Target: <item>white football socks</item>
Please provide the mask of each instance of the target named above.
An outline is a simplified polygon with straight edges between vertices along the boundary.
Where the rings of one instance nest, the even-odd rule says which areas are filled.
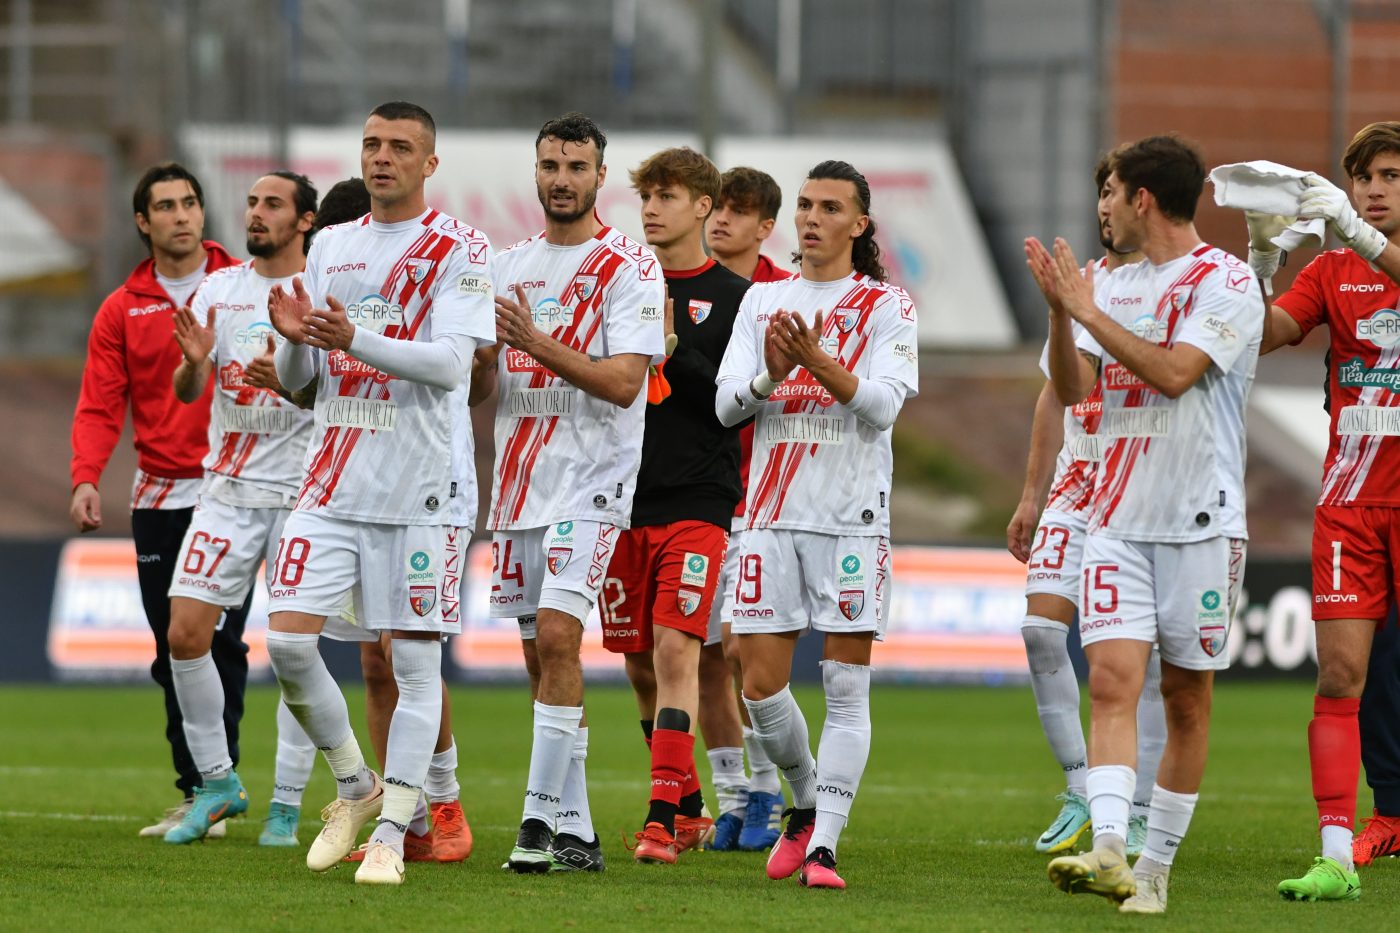
[[[419,788],[404,786],[386,781],[384,785],[384,802],[378,824],[370,838],[371,843],[391,844],[402,857],[404,837],[407,828],[412,821],[422,795]],[[394,661],[397,670],[398,659],[398,646],[396,643]]]
[[[792,790],[794,808],[811,809],[816,807],[816,763],[811,753],[806,722],[789,686],[785,685],[781,691],[763,700],[744,699],[752,723],[755,736],[775,765],[782,771]]]
[[[276,720],[278,733],[272,801],[295,807],[301,807],[304,791],[315,762],[316,748],[284,702],[278,702]]]
[[[583,713],[583,707],[550,706],[535,700],[534,707],[533,741],[522,820],[535,819],[554,829],[563,791]]]
[[[1137,708],[1137,728],[1138,742],[1136,782],[1131,811],[1132,816],[1146,816],[1152,803],[1156,775],[1165,749],[1167,737],[1165,710],[1161,690],[1161,663],[1159,650],[1154,646],[1150,654],[1145,680]]]
[[[1068,626],[1040,616],[1028,615],[1023,621],[1021,629],[1031,675],[1031,683],[1042,728],[1053,754],[1065,773],[1068,791],[1084,796],[1087,770],[1086,745],[1079,711],[1080,691],[1067,648]]]
[[[733,812],[742,815],[746,809],[749,793],[749,781],[744,772],[744,749],[735,747],[720,747],[707,750],[707,756],[710,762],[718,809],[721,815]]]
[[[588,754],[589,727],[580,726],[573,744],[556,817],[556,834],[569,834],[585,842],[593,842],[596,838],[592,823],[588,797],[586,773],[586,761]]]
[[[460,795],[460,787],[456,774],[458,763],[457,747],[454,739],[446,750],[432,754],[424,786],[428,800],[433,803],[442,803],[457,800]]]
[[[189,660],[170,659],[173,684],[183,720],[183,730],[188,748],[202,777],[210,779],[222,779],[233,770],[223,718],[224,708],[224,693],[219,675],[210,652]]]
[[[744,746],[748,759],[750,778],[749,788],[751,793],[764,793],[775,795],[781,793],[781,781],[776,767],[763,748],[762,743],[758,741],[751,727],[745,726],[743,730]]]
[[[386,784],[403,791],[386,800],[384,818],[406,826],[412,819],[440,730],[442,703],[441,680],[441,642],[437,640],[407,639],[394,639],[393,650],[393,671],[399,695],[390,723],[387,742],[384,779]],[[390,800],[398,801],[401,796],[404,800],[403,809],[390,811]]]
[[[814,830],[807,849],[808,854],[821,846],[835,854],[838,839],[848,820],[850,810],[868,759],[871,741],[870,702],[870,667],[823,659],[821,663],[827,710],[817,756],[816,811]]]
[[[1148,830],[1142,856],[1169,869],[1188,830],[1199,797],[1197,793],[1188,794],[1176,793],[1154,785],[1152,792],[1152,802],[1148,820]]]
[[[281,687],[284,703],[310,738],[323,753],[336,779],[338,796],[348,799],[364,798],[372,792],[373,782],[351,728],[344,697],[324,664],[317,647],[319,635],[268,631],[266,642],[273,669]]]
[[[1135,783],[1134,769],[1125,765],[1106,765],[1089,768],[1086,780],[1087,794],[1091,814],[1094,848],[1106,847],[1114,849],[1121,855],[1125,849],[1131,799]]]
[[[1349,871],[1354,870],[1353,855],[1354,832],[1348,828],[1336,825],[1325,825],[1321,829],[1322,855],[1336,861]]]

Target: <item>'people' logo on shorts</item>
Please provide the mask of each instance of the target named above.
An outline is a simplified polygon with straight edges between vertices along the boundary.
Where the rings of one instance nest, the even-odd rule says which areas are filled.
[[[427,569],[430,564],[430,560],[429,555],[425,552],[420,550],[412,554],[410,558],[410,565],[413,570],[421,572]]]
[[[1221,600],[1220,594],[1215,590],[1206,590],[1201,597],[1201,604],[1204,609],[1213,611],[1219,608]]]

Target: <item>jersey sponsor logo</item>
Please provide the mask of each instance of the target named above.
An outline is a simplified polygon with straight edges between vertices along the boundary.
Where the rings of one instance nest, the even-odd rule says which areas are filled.
[[[1368,318],[1357,320],[1355,337],[1368,341],[1374,345],[1387,348],[1400,344],[1400,312],[1388,308],[1377,311]]]
[[[409,556],[408,561],[407,581],[411,584],[423,584],[432,585],[436,583],[436,574],[432,567],[432,559],[430,553],[418,549]]]
[[[579,274],[575,276],[575,294],[579,300],[586,300],[592,296],[596,290],[598,277],[596,274]]]
[[[1131,307],[1141,305],[1144,299],[1140,296],[1123,297],[1115,296],[1110,298],[1110,307]]]
[[[768,608],[760,608],[756,609],[740,608],[736,607],[733,611],[734,618],[755,619],[770,619],[775,617],[774,609]]]
[[[142,316],[166,310],[172,309],[173,305],[168,302],[158,302],[153,304],[137,308],[132,308],[128,310],[129,316],[133,317]]]
[[[897,359],[913,364],[917,364],[917,353],[915,345],[907,343],[895,343],[892,347],[892,355]]]
[[[552,297],[548,297],[537,303],[532,310],[532,316],[537,327],[547,331],[559,327],[567,327],[573,324],[575,311],[573,307],[561,304],[558,300]]]
[[[256,305],[249,303],[236,303],[216,302],[211,305],[211,310],[216,313],[233,313],[250,312],[256,310]]]
[[[812,402],[823,408],[831,406],[835,401],[834,396],[812,376],[805,369],[801,369],[795,377],[787,380],[775,388],[768,400],[779,402],[797,401]]]
[[[682,615],[689,616],[694,613],[701,603],[702,599],[701,593],[688,589],[682,588],[677,590],[677,605]]]
[[[349,377],[368,378],[378,384],[384,384],[395,378],[362,361],[358,360],[342,350],[337,349],[331,352],[328,357],[328,367],[332,377],[340,378]]]
[[[529,388],[512,390],[508,395],[506,401],[506,414],[511,417],[539,417],[572,415],[576,391],[570,387],[556,387],[554,388]]]
[[[393,401],[354,398],[334,397],[315,405],[316,419],[324,426],[336,426],[368,429],[374,431],[392,432],[396,429],[397,407]]]
[[[1343,293],[1377,293],[1385,291],[1387,286],[1380,283],[1341,283],[1338,290]]]
[[[279,345],[283,339],[268,321],[258,321],[234,332],[233,339],[235,346],[246,349],[261,350],[265,349],[268,337],[272,337]]]
[[[1338,366],[1338,384],[1345,387],[1378,388],[1385,389],[1393,393],[1400,392],[1400,369],[1376,368],[1367,367],[1364,361],[1357,356]]]
[[[1333,593],[1329,594],[1314,594],[1314,602],[1321,604],[1342,604],[1359,603],[1359,598],[1358,594],[1352,593]]]
[[[505,358],[507,372],[514,373],[544,373],[552,377],[555,375],[527,352],[507,347]]]
[[[688,552],[684,556],[680,578],[680,584],[705,587],[708,577],[708,558],[704,555]]]
[[[825,335],[818,337],[818,344],[823,353],[833,358],[838,358],[840,347],[840,338],[834,335]]]
[[[435,586],[429,585],[410,585],[408,589],[408,598],[411,609],[420,617],[428,615],[436,604],[437,595]]]
[[[792,415],[778,415],[765,418],[763,424],[763,441],[770,446],[785,443],[840,445],[844,443],[844,418],[836,416],[796,414]]]
[[[1215,315],[1209,315],[1201,322],[1201,327],[1208,332],[1214,334],[1224,345],[1231,346],[1237,341],[1239,336],[1238,332],[1223,319]]]
[[[661,305],[644,304],[639,309],[639,320],[643,323],[657,323],[663,321],[663,313]]]
[[[457,284],[457,290],[458,294],[474,297],[491,297],[494,291],[491,279],[487,276],[479,274],[465,274],[460,277]]]
[[[224,412],[223,427],[225,432],[275,435],[292,433],[300,427],[302,420],[299,416],[300,410],[279,406],[263,406],[235,405]]]
[[[1139,316],[1127,325],[1127,329],[1136,336],[1153,343],[1160,343],[1167,338],[1167,325],[1166,321],[1160,321],[1150,314],[1145,314]],[[1176,299],[1175,292],[1172,297]]]
[[[404,321],[403,308],[378,294],[371,294],[346,305],[345,309],[348,320],[359,327],[363,327],[381,334],[390,324],[403,326]]]
[[[839,595],[838,606],[843,615],[850,621],[854,621],[859,618],[863,611],[864,605],[864,590],[842,590]]]
[[[709,317],[712,307],[712,302],[695,299],[689,299],[688,312],[690,318],[694,324],[698,325],[702,323]]]
[[[572,553],[572,548],[560,547],[550,547],[547,553],[547,564],[549,572],[553,575],[557,576],[565,569],[570,561]]]
[[[1102,460],[1103,450],[1103,439],[1097,434],[1085,434],[1073,437],[1070,441],[1068,447],[1073,460],[1087,462],[1098,462]]]
[[[857,309],[845,308],[838,307],[833,311],[838,329],[842,333],[848,333],[855,327],[859,320],[861,312]]]
[[[1120,363],[1111,363],[1103,369],[1103,385],[1105,389],[1116,391],[1129,391],[1147,388],[1146,384],[1135,374]]]
[[[1361,435],[1394,436],[1400,435],[1400,408],[1355,405],[1344,407],[1338,414],[1336,433],[1340,435]]]
[[[367,265],[363,262],[357,262],[355,263],[347,263],[329,266],[325,270],[325,275],[332,275],[345,272],[363,271],[367,270]]]
[[[1094,396],[1086,399],[1074,405],[1071,410],[1073,417],[1080,420],[1102,413],[1102,398]]]
[[[856,553],[849,553],[842,557],[839,563],[839,570],[837,580],[838,586],[845,588],[864,588],[866,579],[861,558]]]
[[[428,278],[434,264],[431,259],[421,258],[411,258],[406,261],[406,273],[410,281],[415,284],[420,284]]]
[[[1172,411],[1164,408],[1132,408],[1110,411],[1105,414],[1100,426],[1100,433],[1113,437],[1151,437],[1164,436],[1170,433]]]
[[[223,366],[218,369],[220,389],[229,392],[237,392],[246,387],[244,367],[235,360]]]

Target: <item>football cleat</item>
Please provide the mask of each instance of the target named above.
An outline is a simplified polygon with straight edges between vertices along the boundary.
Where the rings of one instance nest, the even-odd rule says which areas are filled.
[[[1081,855],[1062,856],[1051,861],[1047,870],[1050,880],[1061,890],[1071,894],[1088,893],[1097,895],[1119,903],[1131,898],[1136,892],[1136,882],[1125,858],[1112,850],[1095,849]]]
[[[1035,849],[1040,852],[1055,853],[1073,850],[1080,837],[1090,826],[1090,816],[1087,800],[1081,795],[1068,791],[1056,796],[1057,800],[1063,801],[1063,806],[1055,819],[1035,843]]]
[[[268,847],[295,847],[300,845],[296,834],[299,823],[300,807],[275,801],[270,804],[268,817],[264,821],[264,827],[259,837],[258,845]]]
[[[1377,858],[1400,855],[1400,817],[1380,815],[1377,810],[1373,810],[1373,817],[1361,820],[1362,832],[1353,839],[1353,859],[1356,866],[1369,865]]]
[[[544,873],[549,871],[553,863],[550,850],[553,840],[553,833],[542,821],[535,819],[527,819],[522,824],[517,837],[517,842],[506,863],[506,867],[518,873]]]
[[[436,862],[430,835],[419,835],[410,831],[405,834],[403,845],[404,849],[403,862]],[[344,862],[358,863],[363,861],[371,844],[367,843],[358,847],[345,857]]]
[[[1145,814],[1140,816],[1131,816],[1129,821],[1126,842],[1126,855],[1134,858],[1141,855],[1146,842],[1147,830],[1147,818]]]
[[[355,884],[392,885],[399,885],[403,883],[404,875],[404,864],[403,859],[391,844],[371,842],[365,846],[364,856],[354,878]]]
[[[746,807],[743,826],[738,839],[738,848],[747,851],[756,851],[767,850],[777,842],[781,832],[785,801],[781,793],[774,794],[752,791]]]
[[[374,789],[367,797],[356,799],[338,798],[322,809],[321,816],[325,824],[309,848],[306,860],[308,868],[314,871],[325,871],[336,865],[350,853],[361,829],[381,814],[384,796],[383,784],[378,775],[370,771]]]
[[[688,817],[678,814],[675,818],[675,842],[679,853],[695,848],[699,848],[712,839],[714,834],[714,821],[709,815],[707,809],[702,809],[702,815],[697,817]]]
[[[160,820],[153,824],[143,827],[138,833],[138,837],[162,837],[181,822],[193,803],[193,798],[188,798],[178,805],[167,809]],[[227,830],[227,825],[226,821],[220,821],[209,828],[205,838],[225,838]]]
[[[549,872],[581,871],[600,872],[605,870],[604,859],[599,840],[595,837],[591,844],[571,834],[561,833],[554,837],[549,850],[551,859]]]
[[[165,833],[164,841],[174,844],[186,844],[203,838],[214,825],[227,818],[246,812],[248,805],[247,793],[235,772],[231,771],[225,778],[205,781],[204,785],[195,789],[192,803],[179,823]]]
[[[644,830],[635,834],[637,843],[633,850],[634,860],[640,863],[653,864],[676,864],[679,850],[676,837],[666,831],[662,823],[650,822],[645,825]]]
[[[430,833],[432,853],[437,862],[461,862],[470,856],[473,844],[473,837],[459,800],[447,802],[429,804],[432,823]]]
[[[1359,878],[1355,871],[1348,871],[1334,859],[1320,856],[1315,858],[1312,866],[1302,878],[1280,881],[1277,891],[1286,900],[1303,901],[1358,900],[1361,892]]]
[[[723,814],[714,824],[713,836],[704,848],[709,851],[730,851],[737,850],[739,837],[743,827],[743,819],[738,811]]]
[[[806,846],[813,832],[816,808],[790,808],[782,814],[787,818],[787,824],[770,854],[765,868],[768,878],[776,880],[789,877],[801,867],[806,859]]]
[[[1168,876],[1155,872],[1144,875],[1135,875],[1136,890],[1133,896],[1119,904],[1119,911],[1123,913],[1154,914],[1162,914],[1166,912],[1168,893]]]
[[[836,873],[836,863],[833,853],[825,847],[817,847],[804,860],[799,876],[799,881],[802,886],[810,888],[845,889],[847,883]]]

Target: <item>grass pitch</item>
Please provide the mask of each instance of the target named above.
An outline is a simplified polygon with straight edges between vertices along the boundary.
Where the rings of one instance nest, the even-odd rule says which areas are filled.
[[[1310,796],[1305,735],[1312,699],[1308,685],[1227,685],[1218,689],[1211,759],[1199,808],[1173,877],[1167,918],[1119,917],[1098,897],[1068,897],[1052,888],[1032,841],[1057,811],[1058,772],[1039,731],[1029,689],[875,687],[873,754],[838,856],[848,891],[819,892],[765,879],[759,853],[687,853],[676,867],[636,866],[621,845],[644,816],[649,768],[631,696],[618,688],[590,690],[590,797],[609,867],[604,875],[520,876],[501,871],[518,823],[530,742],[530,706],[523,688],[454,688],[454,717],[465,806],[476,838],[473,858],[460,865],[409,865],[406,884],[398,889],[356,888],[348,866],[318,876],[304,868],[304,850],[265,850],[255,846],[272,781],[275,693],[269,686],[250,689],[240,772],[252,799],[250,817],[233,822],[227,838],[179,848],[135,833],[175,800],[157,688],[0,687],[0,929],[129,930],[197,929],[574,930],[708,927],[713,930],[1001,930],[1124,929],[1145,925],[1182,930],[1377,929],[1393,927],[1400,890],[1400,859],[1362,869],[1363,897],[1357,904],[1284,903],[1273,890],[1280,879],[1303,874],[1316,850],[1315,812]],[[303,847],[319,827],[317,810],[333,793],[328,770],[319,762],[306,798]],[[823,713],[819,691],[798,691],[816,742]],[[350,709],[362,709],[362,696],[351,690]]]

